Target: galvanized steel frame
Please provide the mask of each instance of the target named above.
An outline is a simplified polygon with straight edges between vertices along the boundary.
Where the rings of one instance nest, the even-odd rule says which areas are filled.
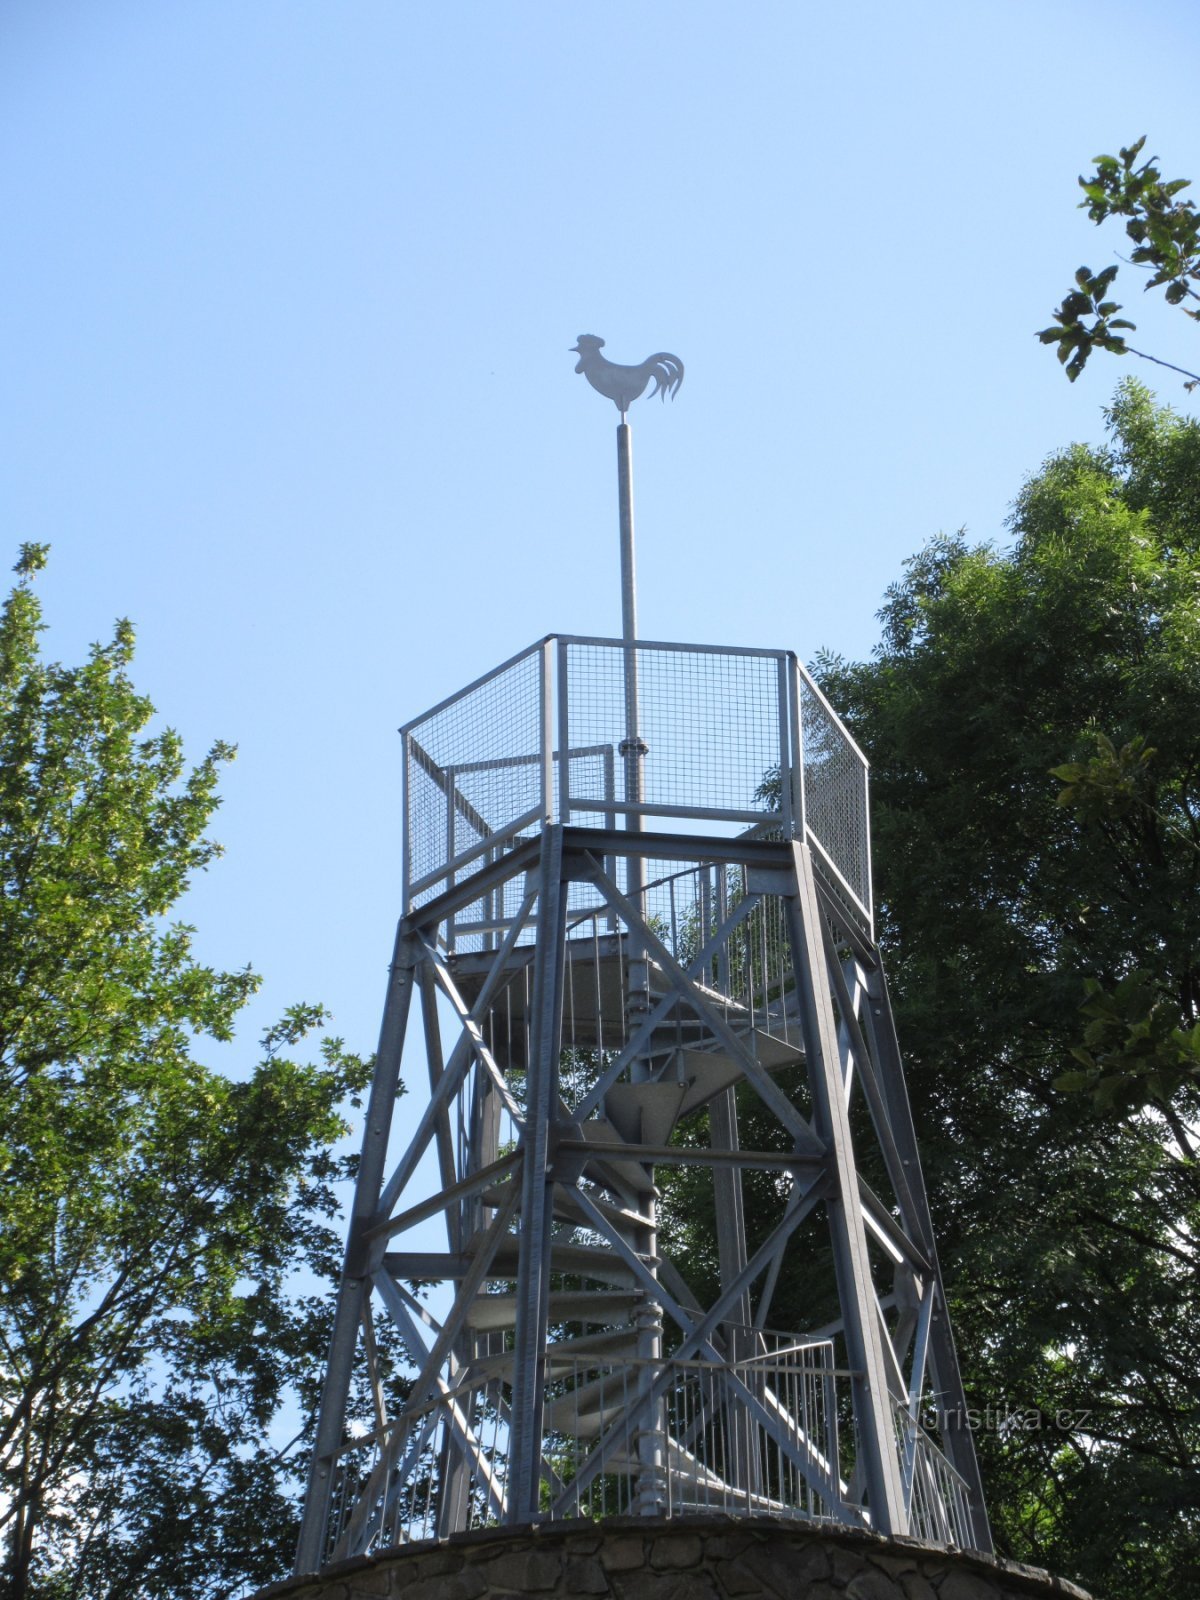
[[[538,1517],[542,1482],[550,1483],[552,1515],[566,1515],[607,1460],[601,1439],[572,1487],[561,1484],[542,1446],[543,1379],[550,1310],[554,1203],[569,1203],[681,1337],[674,1360],[698,1354],[732,1367],[722,1392],[775,1441],[846,1523],[898,1534],[912,1531],[918,1502],[946,1533],[985,1551],[991,1543],[883,970],[869,934],[805,839],[720,838],[575,827],[543,820],[540,832],[402,918],[393,958],[296,1564],[299,1573],[322,1565],[336,1468],[346,1453],[346,1407],[355,1371],[364,1371],[375,1398],[377,1460],[346,1525],[339,1554],[361,1549],[380,1533],[404,1477],[444,1419],[440,1533],[462,1525],[467,1482],[478,1481],[493,1515],[514,1523]],[[822,1205],[828,1220],[858,1442],[858,1485],[833,1482],[714,1341],[743,1316],[761,1279],[755,1326],[765,1326],[788,1239]],[[728,1193],[738,1198],[742,1170],[789,1170],[794,1184],[782,1219],[752,1256],[736,1204],[725,1221],[719,1298],[707,1310],[694,1306],[669,1262],[656,1267],[646,1253],[654,1218],[630,1213],[638,1249],[581,1184],[589,1161],[685,1161],[689,1155],[727,1176]],[[717,1143],[706,1151],[586,1136],[586,1125],[676,1007],[693,1016],[786,1131],[790,1152],[739,1150],[731,1100],[722,1101]],[[634,1017],[626,1044],[572,1109],[562,1102],[558,1080],[570,884],[586,881],[629,942],[659,974],[666,991]],[[699,977],[766,896],[784,906],[812,1110],[804,1117],[720,1013]],[[649,860],[745,867],[750,892],[683,964],[610,873],[614,859],[638,870]],[[482,1033],[489,1009],[531,936],[535,939],[530,1055],[524,1104],[517,1103]],[[450,966],[444,931],[459,911],[520,878],[520,899],[472,1002],[463,997]],[[431,1101],[390,1177],[387,1150],[414,987],[421,994]],[[465,1332],[501,1249],[506,1277],[516,1248],[515,1350],[482,1350]],[[494,1105],[505,1105],[519,1143],[506,1154],[476,1125],[456,1156],[449,1114],[472,1069]],[[377,1362],[372,1293],[398,1328],[418,1376],[404,1406],[389,1418]],[[512,1391],[505,1474],[497,1476],[472,1428],[473,1408],[504,1376]],[[873,1194],[858,1172],[847,1105],[861,1093],[893,1192],[890,1201]],[[455,1298],[443,1321],[421,1309],[434,1341],[425,1343],[400,1280],[407,1273],[444,1274]],[[388,1248],[398,1233],[441,1213],[449,1250],[440,1257]],[[611,1425],[625,1436],[653,1414],[670,1378],[645,1382],[635,1405]],[[437,1148],[442,1192],[412,1204],[408,1191],[423,1152]],[[880,1296],[872,1275],[871,1250],[885,1253],[896,1278],[892,1296]],[[947,1466],[920,1428],[921,1408],[935,1403]],[[444,997],[459,1033],[444,1060],[437,995]],[[943,1487],[948,1473],[968,1510],[969,1542]],[[891,1332],[885,1314],[888,1302],[901,1308]],[[470,1239],[464,1231],[468,1206],[477,1223]],[[793,813],[803,830],[802,792]]]

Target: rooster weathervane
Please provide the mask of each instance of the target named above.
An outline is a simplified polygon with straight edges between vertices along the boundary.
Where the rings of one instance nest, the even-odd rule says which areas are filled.
[[[664,402],[668,395],[673,399],[683,380],[684,366],[677,356],[666,352],[657,352],[638,365],[621,365],[608,360],[600,352],[606,341],[592,334],[581,334],[571,352],[580,355],[574,372],[584,375],[595,390],[615,403],[624,422],[629,406],[643,394],[651,379],[656,383],[650,397],[658,393]]]
[[[614,364],[600,353],[606,341],[593,334],[580,334],[572,351],[580,357],[574,371],[582,374],[596,391],[614,402],[621,416],[617,431],[618,483],[622,604],[622,640],[624,645],[625,735],[618,748],[625,765],[625,798],[633,808],[626,817],[626,827],[637,832],[642,825],[638,810],[643,798],[642,764],[650,749],[641,736],[638,681],[636,571],[634,545],[631,430],[625,417],[630,406],[654,380],[652,395],[673,399],[684,379],[684,365],[676,355],[659,351],[638,365]],[[632,870],[628,888],[636,904],[641,893],[640,862]]]

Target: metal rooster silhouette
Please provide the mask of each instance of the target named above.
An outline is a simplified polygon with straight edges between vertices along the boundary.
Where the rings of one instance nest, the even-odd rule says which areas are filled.
[[[651,395],[659,394],[664,401],[669,393],[673,399],[683,380],[684,368],[678,357],[666,352],[659,352],[649,357],[639,365],[623,365],[612,362],[599,353],[606,341],[594,335],[582,334],[571,351],[580,357],[574,372],[584,375],[593,388],[616,404],[623,420],[631,403],[642,395],[651,379],[656,383]]]

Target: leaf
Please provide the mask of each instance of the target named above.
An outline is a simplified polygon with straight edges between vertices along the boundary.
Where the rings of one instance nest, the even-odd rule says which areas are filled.
[[[1091,1081],[1091,1073],[1084,1071],[1069,1071],[1061,1074],[1053,1080],[1053,1087],[1061,1092],[1068,1093],[1077,1093],[1089,1088]]]

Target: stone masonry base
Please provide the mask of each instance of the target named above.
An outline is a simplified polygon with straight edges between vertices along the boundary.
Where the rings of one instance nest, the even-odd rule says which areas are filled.
[[[288,1580],[261,1590],[255,1600],[462,1600],[690,1600],[1026,1600],[1030,1597],[1090,1599],[1082,1588],[1037,1569],[964,1552],[950,1552],[913,1542],[776,1520],[696,1516],[660,1522],[623,1518],[486,1530],[406,1547],[333,1565],[317,1575]]]

